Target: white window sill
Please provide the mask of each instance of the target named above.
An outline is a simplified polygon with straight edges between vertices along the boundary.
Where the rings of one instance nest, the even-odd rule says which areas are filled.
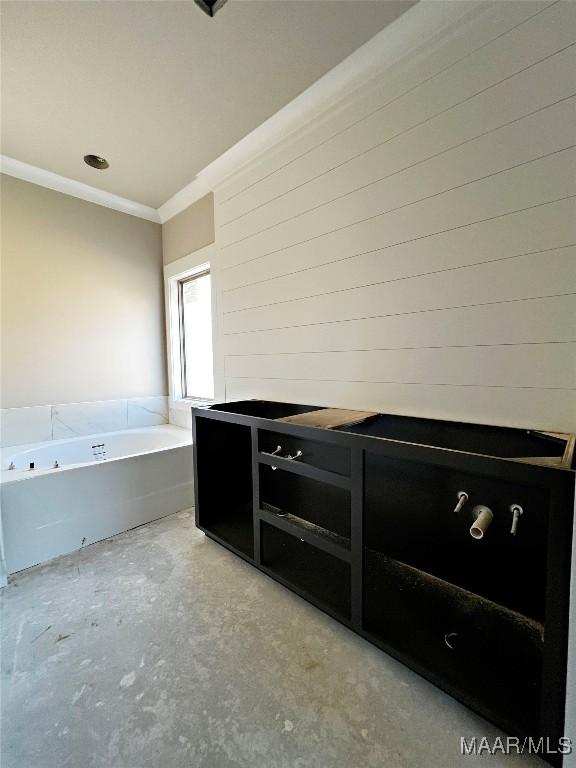
[[[180,411],[189,411],[192,407],[213,405],[216,401],[213,399],[209,400],[203,399],[185,398],[176,400],[170,399],[169,408]]]

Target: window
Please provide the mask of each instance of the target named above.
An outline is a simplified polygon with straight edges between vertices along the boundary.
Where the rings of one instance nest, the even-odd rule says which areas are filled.
[[[168,358],[168,373],[170,393],[170,409],[175,413],[179,411],[190,413],[191,404],[209,401],[214,402],[215,398],[225,399],[223,391],[223,362],[218,341],[217,282],[217,271],[210,269],[215,255],[214,245],[209,245],[164,266],[166,319]]]
[[[204,399],[214,399],[214,389],[212,337],[211,282],[209,269],[204,269],[177,281],[177,292],[179,317],[181,394],[183,398]]]

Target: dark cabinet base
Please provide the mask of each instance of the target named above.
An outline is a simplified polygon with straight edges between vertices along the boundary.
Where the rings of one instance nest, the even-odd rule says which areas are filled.
[[[320,409],[295,404],[248,401],[193,410],[197,525],[208,535],[397,658],[514,736],[547,737],[553,745],[563,734],[565,697],[574,482],[568,439],[534,432],[372,414],[362,423],[343,425],[340,411],[336,429],[298,425],[301,413],[312,424]],[[480,510],[488,508],[492,519],[481,540],[469,534]]]
[[[261,529],[261,566],[279,577],[282,581],[294,586],[302,593],[312,598],[314,602],[327,609],[330,613],[347,621],[350,619],[350,568],[345,562],[263,521]]]
[[[539,704],[541,693],[543,626],[524,616],[442,580],[368,549],[365,564],[365,599],[364,626],[370,635],[411,658],[424,669],[427,676],[442,679],[445,688],[477,710],[488,713],[500,710],[503,726],[514,732],[535,733],[538,729]]]

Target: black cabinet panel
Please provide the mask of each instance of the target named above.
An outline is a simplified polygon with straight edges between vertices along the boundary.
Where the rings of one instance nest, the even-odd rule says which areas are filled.
[[[343,537],[350,538],[350,494],[346,490],[310,479],[267,466],[263,465],[260,468],[260,505],[265,509],[290,514],[333,532]]]
[[[357,425],[341,427],[342,431],[383,438],[492,456],[505,457],[525,457],[529,456],[552,457],[562,457],[565,441],[557,437],[528,430],[444,421],[393,415],[379,415]]]
[[[261,526],[262,556],[262,566],[270,570],[284,581],[294,586],[297,590],[320,604],[332,613],[340,616],[346,620],[350,618],[350,566],[341,560],[275,527],[262,522]]]
[[[251,431],[249,427],[220,421],[195,419],[195,452],[197,467],[195,482],[197,523],[203,529],[210,532],[250,558],[254,556],[253,517],[252,513],[253,493],[251,455]]]
[[[394,460],[367,452],[365,475],[365,544],[372,549],[381,551],[390,557],[430,573],[539,621],[544,621],[546,590],[549,493],[539,488],[420,463]],[[476,505],[486,505],[494,514],[493,521],[481,540],[474,539],[469,532],[475,518],[473,512]],[[516,535],[511,535],[512,504],[522,505],[523,513],[519,520]],[[466,491],[470,497],[459,512],[454,512],[460,491]]]
[[[193,410],[197,524],[209,535],[402,661],[502,728],[517,736],[548,737],[554,742],[563,733],[565,700],[570,577],[575,477],[565,439],[524,430],[446,422],[378,414],[358,425],[331,430],[274,420],[314,410],[315,406],[259,401],[244,401]],[[488,508],[494,516],[481,539],[469,534],[480,508]],[[509,458],[532,456],[553,464],[542,466]],[[521,509],[514,535],[512,528],[514,506]],[[454,510],[463,491],[463,503]]]
[[[366,630],[391,648],[421,665],[431,677],[441,681],[442,686],[477,709],[497,714],[502,724],[514,731],[528,734],[537,732],[539,723],[544,630],[541,624],[442,580],[368,549],[365,555],[365,571],[364,618]]]
[[[259,430],[259,450],[270,455],[275,451],[281,456],[296,456],[299,452],[301,453],[296,460],[300,464],[304,464],[335,473],[345,475],[350,475],[350,450],[341,446],[327,444],[323,442],[266,430]]]

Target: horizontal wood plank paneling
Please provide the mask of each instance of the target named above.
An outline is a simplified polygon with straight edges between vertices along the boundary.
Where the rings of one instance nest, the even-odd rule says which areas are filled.
[[[228,179],[220,197],[221,213],[228,217],[234,199],[272,174],[312,152],[393,101],[418,88],[445,71],[457,66],[480,49],[551,7],[558,0],[535,0],[529,4],[522,2],[501,3],[479,17],[473,7],[468,21],[458,22],[457,27],[464,25],[464,34],[454,34],[452,27],[446,31],[451,36],[450,45],[446,45],[444,39],[433,38],[423,46],[408,48],[403,58],[387,70],[386,77],[378,77],[354,92],[312,122],[305,131],[298,131],[287,136],[284,140]]]
[[[573,146],[575,139],[572,120],[575,108],[575,99],[571,98],[524,118],[520,123],[513,123],[465,144],[394,174],[381,177],[379,171],[375,174],[370,170],[371,164],[367,162],[361,170],[364,177],[378,176],[377,180],[354,186],[358,180],[350,178],[351,190],[334,196],[330,188],[330,177],[323,179],[324,189],[319,197],[328,196],[329,202],[318,204],[300,214],[261,226],[269,218],[263,212],[260,217],[260,228],[252,235],[248,235],[235,242],[231,247],[261,251],[273,250],[291,242],[317,236],[332,229],[333,222],[338,221],[340,226],[351,225],[370,216],[380,215],[463,186]]]
[[[408,384],[420,384],[525,388],[576,389],[576,342],[561,344],[466,347],[329,352],[236,356],[227,359],[226,372],[230,378],[256,378],[289,380],[306,378],[317,381],[341,381]]]
[[[506,8],[496,8],[492,20],[471,31],[449,45],[440,45],[428,56],[416,61],[415,66],[409,66],[396,77],[383,77],[380,87],[373,88],[344,111],[343,119],[339,116],[323,125],[316,146],[311,149],[305,136],[299,139],[303,152],[296,152],[292,162],[282,163],[272,152],[269,159],[262,162],[259,171],[261,181],[250,184],[239,190],[234,183],[222,195],[221,224],[249,210],[255,202],[265,202],[281,191],[310,178],[319,172],[354,155],[363,133],[371,135],[392,123],[400,130],[412,124],[408,121],[402,123],[398,120],[411,109],[417,120],[436,114],[439,110],[453,105],[464,98],[507,77],[572,42],[565,29],[570,10],[566,4],[544,8],[531,4],[513,2],[505,4],[512,8],[511,16]],[[541,37],[541,16],[552,19],[546,40]]]
[[[280,191],[266,203],[255,204],[251,211],[222,225],[222,246],[227,246],[264,229],[263,220],[268,227],[314,209],[354,190],[401,173],[452,151],[448,161],[456,162],[462,153],[471,159],[473,150],[481,152],[483,145],[490,141],[500,143],[500,136],[513,134],[536,135],[529,118],[542,111],[573,95],[576,84],[570,76],[576,69],[576,45],[543,60],[539,65],[524,71],[516,78],[509,79],[450,109],[429,120],[416,122],[415,126],[393,135],[390,126],[374,132],[371,143],[363,150],[361,145],[349,162],[334,157],[330,167],[312,179]],[[564,107],[568,113],[574,109],[573,105]],[[521,120],[528,121],[523,125],[514,125]],[[549,119],[556,121],[555,113]],[[462,146],[474,142],[472,147]]]
[[[551,431],[573,429],[574,392],[569,390],[530,389],[418,385],[377,384],[346,382],[307,381],[254,379],[230,379],[227,384],[227,396],[230,401],[256,397],[275,400],[331,406],[335,403],[343,403],[352,410],[361,408],[388,413],[415,415],[422,417],[540,429],[550,427]]]
[[[306,265],[311,254],[320,251],[331,256],[331,260],[383,247],[392,243],[404,242],[438,232],[505,215],[553,201],[576,195],[575,152],[571,148],[537,160],[417,202],[394,211],[369,217],[352,225],[342,225],[336,218],[331,222],[333,229],[324,234],[303,239],[260,256],[253,255],[249,261],[274,259],[282,264],[284,269],[295,264]],[[293,238],[304,236],[299,227],[295,227]]]
[[[251,294],[251,286],[263,284],[281,277],[287,277],[263,288],[275,300],[297,296],[299,287],[317,279],[317,269],[327,267],[322,279],[328,274],[337,274],[339,261],[355,260],[344,268],[351,285],[357,284],[357,269],[363,274],[364,264],[375,258],[378,265],[386,264],[386,276],[391,278],[481,261],[487,257],[496,258],[565,245],[576,241],[576,219],[573,215],[575,200],[571,198],[547,203],[445,228],[442,221],[437,219],[430,231],[425,231],[414,222],[411,230],[396,229],[367,231],[361,243],[341,235],[327,240],[315,241],[314,245],[290,250],[290,259],[278,258],[276,254],[267,258],[255,260],[236,268],[222,271],[221,288],[228,294],[225,298],[228,310],[250,306],[253,296],[258,297],[260,293]],[[244,287],[248,288],[247,295],[240,289]],[[256,299],[252,303],[265,303]],[[298,276],[302,272],[312,273]]]
[[[495,2],[491,10],[390,72],[296,136],[267,153],[215,192],[219,289],[227,398],[260,397],[555,430],[576,430],[576,147],[575,123],[576,9],[573,3],[532,4]]]
[[[424,322],[420,313],[395,315],[362,320],[339,321],[248,333],[232,333],[224,336],[224,348],[226,356],[262,354],[274,354],[281,350],[286,353],[407,348],[542,343],[576,341],[576,293],[549,298],[508,301],[453,309],[437,310]]]
[[[576,246],[539,254],[531,254],[515,259],[476,265],[464,269],[451,271],[448,276],[443,272],[415,277],[401,282],[384,283],[333,293],[224,314],[224,333],[236,333],[267,329],[398,314],[425,312],[437,309],[564,294],[576,292]],[[431,318],[423,318],[421,322],[431,322]]]
[[[503,212],[549,200],[558,189],[561,194],[573,194],[575,190],[574,180],[575,160],[573,133],[560,129],[551,136],[538,132],[532,136],[533,143],[539,145],[544,141],[550,148],[548,152],[542,152],[540,145],[535,152],[530,148],[530,140],[520,135],[517,143],[512,139],[500,143],[496,141],[479,151],[471,152],[470,158],[460,155],[457,162],[449,165],[435,160],[431,167],[410,169],[392,181],[387,179],[371,187],[358,190],[321,208],[261,232],[221,252],[224,266],[230,266],[291,248],[345,229],[352,229],[375,219],[393,221],[403,214],[419,216],[420,211],[449,206],[454,198],[467,202],[483,195],[484,199],[477,204],[482,217],[495,215],[493,194],[508,196],[502,203]],[[535,174],[542,177],[537,187],[517,188],[517,179],[525,177],[529,178]],[[544,183],[551,174],[558,176],[558,185]],[[510,184],[514,185],[514,195],[509,194]]]
[[[463,228],[349,257],[323,264],[296,269],[287,275],[267,278],[262,277],[257,281],[225,292],[226,313],[356,287],[368,286],[380,282],[391,282],[436,272],[465,268],[471,265],[519,257],[530,252],[546,252],[551,249],[576,244],[576,216],[566,227],[566,217],[575,206],[571,199]],[[486,247],[487,237],[491,243],[490,249]]]

